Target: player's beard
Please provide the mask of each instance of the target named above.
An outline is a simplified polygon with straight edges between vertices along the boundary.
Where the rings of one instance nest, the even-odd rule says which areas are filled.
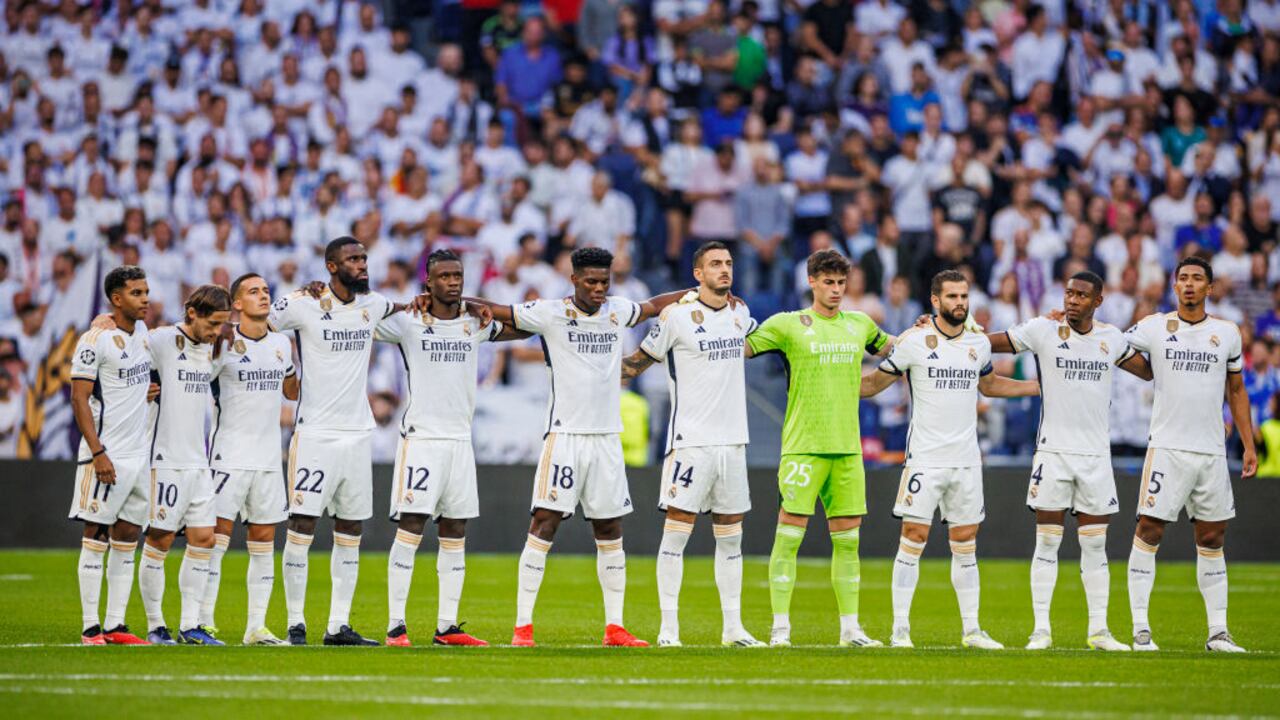
[[[963,325],[968,315],[968,308],[965,306],[959,306],[946,311],[941,312],[942,317],[948,322],[954,325]]]
[[[348,276],[343,273],[339,273],[338,278],[346,288],[355,294],[364,294],[370,292],[370,285],[368,276],[362,277]]]

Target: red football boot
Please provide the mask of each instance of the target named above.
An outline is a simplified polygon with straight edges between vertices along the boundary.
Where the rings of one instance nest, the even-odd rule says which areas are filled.
[[[609,647],[648,647],[649,643],[637,638],[620,625],[610,624],[606,626],[603,645]]]
[[[533,635],[533,624],[529,624],[515,627],[511,644],[514,647],[535,647]]]
[[[452,626],[443,632],[438,632],[434,635],[433,642],[438,645],[463,646],[475,647],[488,646],[488,642],[474,637],[462,630],[461,624]]]

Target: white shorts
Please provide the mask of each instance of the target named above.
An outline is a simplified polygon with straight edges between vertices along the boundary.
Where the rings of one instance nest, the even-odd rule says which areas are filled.
[[[176,532],[185,527],[213,527],[216,521],[214,489],[210,470],[206,468],[192,469],[151,469],[149,527],[168,532]]]
[[[398,445],[393,475],[390,514],[391,520],[398,521],[401,513],[428,515],[434,518],[465,519],[479,517],[479,506],[475,462],[471,440],[402,438]]]
[[[571,434],[551,433],[546,436],[534,483],[531,510],[540,508],[561,512],[564,518],[571,517],[580,502],[585,519],[610,519],[624,516],[633,510],[624,465],[621,442],[619,434]]]
[[[671,508],[691,513],[743,514],[751,509],[744,445],[718,445],[681,448],[674,449],[667,455],[663,467],[658,506],[661,511]]]
[[[1070,510],[1074,514],[1102,516],[1116,513],[1119,508],[1113,471],[1109,456],[1038,451],[1034,457],[1026,504],[1034,510]]]
[[[289,490],[290,514],[313,517],[319,517],[327,510],[332,517],[345,520],[365,520],[372,517],[371,433],[365,432],[340,432],[302,431],[294,433],[289,446],[287,481]]]
[[[955,526],[977,525],[986,518],[981,466],[956,467],[952,468],[906,466],[902,472],[899,489],[893,512],[894,516],[913,523],[930,524],[936,509],[943,522]]]
[[[1185,507],[1189,520],[1224,521],[1235,517],[1235,503],[1226,456],[1162,448],[1149,448],[1143,468],[1138,501],[1137,514],[1172,522],[1177,520],[1181,510]]]
[[[239,516],[247,523],[259,525],[272,525],[280,523],[287,519],[289,507],[284,477],[280,470],[261,470],[215,467],[212,471],[215,496],[216,517],[233,521]]]
[[[147,524],[149,505],[149,458],[146,454],[133,457],[110,458],[115,469],[115,484],[105,485],[98,481],[91,461],[77,466],[75,487],[68,518],[103,525],[111,525],[120,520],[140,526]]]

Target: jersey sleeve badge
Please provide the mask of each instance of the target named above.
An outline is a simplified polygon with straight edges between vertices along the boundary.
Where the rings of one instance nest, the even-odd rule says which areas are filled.
[[[80,362],[86,366],[90,366],[94,364],[96,360],[96,354],[92,348],[85,347],[81,352],[79,356]]]

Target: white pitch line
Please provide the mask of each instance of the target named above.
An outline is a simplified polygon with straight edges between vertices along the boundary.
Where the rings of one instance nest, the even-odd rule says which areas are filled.
[[[295,695],[282,696],[274,690],[272,696],[248,698],[259,701],[400,705],[472,707],[534,707],[591,710],[766,713],[801,713],[819,715],[847,715],[851,713],[892,713],[896,715],[935,717],[939,712],[965,716],[997,716],[1033,719],[1048,718],[1063,718],[1071,720],[1098,720],[1136,717],[1130,713],[1088,712],[990,706],[966,706],[948,705],[944,711],[930,707],[911,707],[897,703],[846,703],[817,705],[697,702],[673,702],[649,700],[559,699],[532,697],[447,697],[424,695],[405,695],[401,696],[344,694],[306,697]],[[0,688],[0,693],[122,697],[181,699],[246,700],[244,692],[188,689],[136,685],[116,688],[52,688],[45,686]],[[1151,718],[1192,717],[1214,720],[1235,720],[1238,715],[1186,715],[1150,714]]]
[[[34,579],[34,576],[30,574],[4,574],[0,576],[0,581],[29,581]]]
[[[1027,687],[1069,689],[1145,689],[1165,686],[1155,683],[1102,681],[1040,681],[1019,679],[935,679],[891,678],[734,678],[566,677],[419,676],[347,675],[210,674],[12,673],[0,675],[0,682],[36,681],[41,682],[184,682],[309,683],[349,682],[354,683],[399,683],[403,682],[437,684],[486,683],[494,682],[551,685],[614,686],[759,686],[890,687],[946,686],[965,687]],[[1182,687],[1280,690],[1280,683],[1198,683]]]

